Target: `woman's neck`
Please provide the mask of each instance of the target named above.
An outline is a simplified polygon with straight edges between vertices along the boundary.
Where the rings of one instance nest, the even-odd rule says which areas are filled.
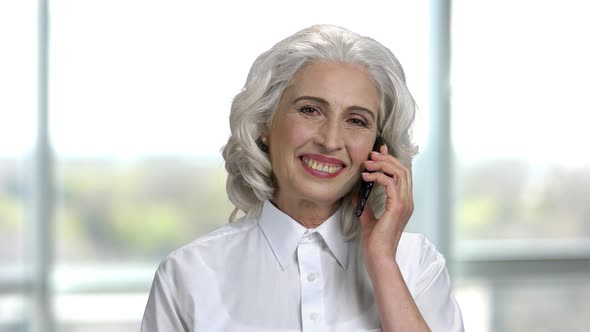
[[[308,229],[315,228],[322,224],[326,220],[336,212],[340,205],[340,201],[334,203],[329,205],[321,205],[314,202],[303,200],[296,201],[290,200],[282,201],[276,197],[271,202],[279,209]]]

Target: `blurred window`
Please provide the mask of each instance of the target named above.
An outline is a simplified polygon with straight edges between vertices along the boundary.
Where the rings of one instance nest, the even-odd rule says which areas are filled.
[[[0,223],[0,331],[26,331],[30,326],[30,300],[26,295],[26,291],[29,287],[27,269],[31,262],[27,254],[27,248],[31,243],[27,236],[27,226],[30,216],[27,212],[32,206],[30,161],[32,157],[36,126],[37,100],[37,56],[36,5],[35,1],[0,1]]]
[[[587,5],[580,1],[452,1],[450,44],[441,46],[451,51],[451,124],[430,118],[437,106],[427,109],[432,96],[431,44],[444,40],[432,21],[447,14],[426,2],[388,2],[381,10],[344,1],[300,2],[286,16],[283,9],[265,1],[204,3],[200,2],[51,0],[49,49],[37,50],[39,2],[23,1],[0,2],[0,227],[0,331],[42,330],[47,316],[62,331],[137,331],[153,275],[159,261],[172,250],[227,222],[231,207],[225,193],[225,172],[219,151],[229,136],[228,115],[232,98],[242,87],[254,57],[297,30],[321,22],[332,23],[372,37],[390,47],[403,64],[419,109],[415,138],[424,149],[415,166],[417,210],[408,230],[420,231],[443,242],[453,238],[453,251],[447,253],[468,331],[581,330],[588,325],[588,276],[590,272],[590,229],[587,221],[590,192],[590,157],[585,151],[590,135],[585,129],[590,103],[584,98],[588,85],[590,52],[585,39]],[[448,221],[438,209],[423,214],[442,193],[430,195],[434,187],[423,173],[436,167],[451,170],[452,213]],[[41,181],[34,172],[34,150],[43,130],[49,130],[51,181]],[[431,157],[441,152],[429,145],[428,132],[444,132],[450,124],[451,156]],[[40,264],[39,239],[53,249],[48,265]],[[38,80],[41,60],[48,60],[48,82]],[[39,216],[32,212],[41,204],[51,205],[52,216]],[[44,83],[48,85],[48,102],[37,97]],[[51,183],[54,195],[34,196]],[[38,228],[47,221],[55,232],[41,232]],[[41,304],[44,300],[53,304],[53,310]],[[448,225],[455,230],[449,235],[444,230]]]
[[[590,214],[590,154],[586,153],[585,144],[590,141],[590,133],[587,129],[590,103],[586,95],[590,73],[590,48],[584,41],[590,24],[586,18],[590,5],[579,1],[490,1],[453,1],[452,78],[453,146],[456,152],[456,171],[458,175],[457,208],[458,234],[461,239],[472,240],[509,239],[514,238],[541,239],[590,238],[590,225],[587,221]]]
[[[465,310],[471,314],[476,307],[489,308],[491,315],[467,315],[466,319],[476,331],[585,331],[589,325],[588,277],[590,270],[590,156],[587,152],[590,133],[586,128],[589,118],[590,102],[587,98],[590,50],[586,41],[590,25],[587,16],[590,6],[584,1],[473,1],[460,0],[452,2],[451,27],[452,145],[454,153],[455,202],[453,211],[455,232],[455,265]],[[485,317],[478,322],[475,317]]]
[[[29,182],[27,163],[31,159],[36,127],[35,123],[37,107],[37,50],[35,4],[30,1],[20,1],[18,2],[0,2],[0,44],[2,48],[0,59],[0,274],[22,272],[24,255],[25,210],[30,202],[30,194],[27,190]]]
[[[254,58],[284,37],[315,23],[333,23],[373,37],[391,47],[411,75],[410,85],[418,101],[428,98],[428,10],[425,3],[388,4],[388,10],[378,11],[356,3],[303,1],[286,12],[272,1],[232,2],[142,1],[138,0],[76,1],[3,2],[0,6],[0,42],[14,46],[9,58],[0,57],[0,79],[1,133],[0,154],[0,272],[16,264],[29,272],[0,280],[0,296],[16,285],[18,297],[0,298],[0,331],[50,330],[50,324],[63,331],[137,331],[157,263],[174,249],[227,222],[232,207],[225,194],[225,171],[220,151],[229,134],[228,116],[232,99],[241,89]],[[30,170],[35,166],[30,156],[35,149],[34,138],[47,129],[49,152],[47,182],[40,182]],[[52,192],[31,206],[27,194],[34,188]],[[37,29],[49,33],[48,46],[37,53]],[[33,212],[37,204],[47,204],[52,215],[36,216]],[[37,87],[47,86],[48,98],[37,105]],[[46,61],[48,74],[46,82],[36,66]],[[30,250],[33,261],[23,262],[24,253]],[[23,81],[17,96],[13,91],[18,79]],[[30,296],[32,306],[25,306],[21,296]],[[50,120],[46,123],[37,119],[37,111]],[[42,232],[38,225],[49,225],[51,232]],[[48,11],[39,10],[37,4],[49,4]],[[42,253],[38,248],[50,248],[51,253]],[[32,241],[40,236],[43,247]],[[401,32],[411,28],[412,36]]]
[[[4,293],[0,295],[0,331],[27,331],[30,326],[29,319],[30,303],[22,294]]]

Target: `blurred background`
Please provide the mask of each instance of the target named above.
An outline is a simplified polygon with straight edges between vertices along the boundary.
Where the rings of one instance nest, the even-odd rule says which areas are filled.
[[[228,116],[232,97],[241,90],[253,59],[281,39],[317,22],[336,24],[380,41],[394,52],[404,66],[409,85],[419,106],[414,138],[422,149],[414,164],[416,210],[408,230],[425,233],[446,256],[467,331],[590,331],[590,157],[588,145],[590,50],[586,35],[590,28],[588,1],[554,0],[356,1],[302,1],[283,3],[270,1],[94,0],[0,0],[0,332],[43,331],[138,331],[152,278],[159,261],[176,248],[227,222],[231,207],[225,193],[225,172],[220,150],[229,135]]]

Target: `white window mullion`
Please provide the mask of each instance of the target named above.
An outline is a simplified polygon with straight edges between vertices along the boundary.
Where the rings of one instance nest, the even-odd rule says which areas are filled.
[[[30,221],[26,248],[29,252],[28,258],[31,264],[30,272],[33,282],[33,293],[32,330],[36,332],[51,332],[55,331],[52,305],[51,276],[53,261],[54,220],[53,215],[53,166],[49,138],[48,89],[48,59],[49,25],[48,0],[38,0],[38,33],[37,37],[38,43],[38,78],[37,93],[38,97],[36,138],[32,161],[32,213]]]

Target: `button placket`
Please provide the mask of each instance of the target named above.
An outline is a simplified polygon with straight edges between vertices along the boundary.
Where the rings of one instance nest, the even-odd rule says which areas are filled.
[[[301,314],[303,331],[320,331],[323,324],[323,291],[320,280],[321,276],[320,274],[321,270],[320,253],[321,249],[319,240],[316,234],[312,234],[302,240],[297,249],[298,262],[300,274],[301,292]]]

